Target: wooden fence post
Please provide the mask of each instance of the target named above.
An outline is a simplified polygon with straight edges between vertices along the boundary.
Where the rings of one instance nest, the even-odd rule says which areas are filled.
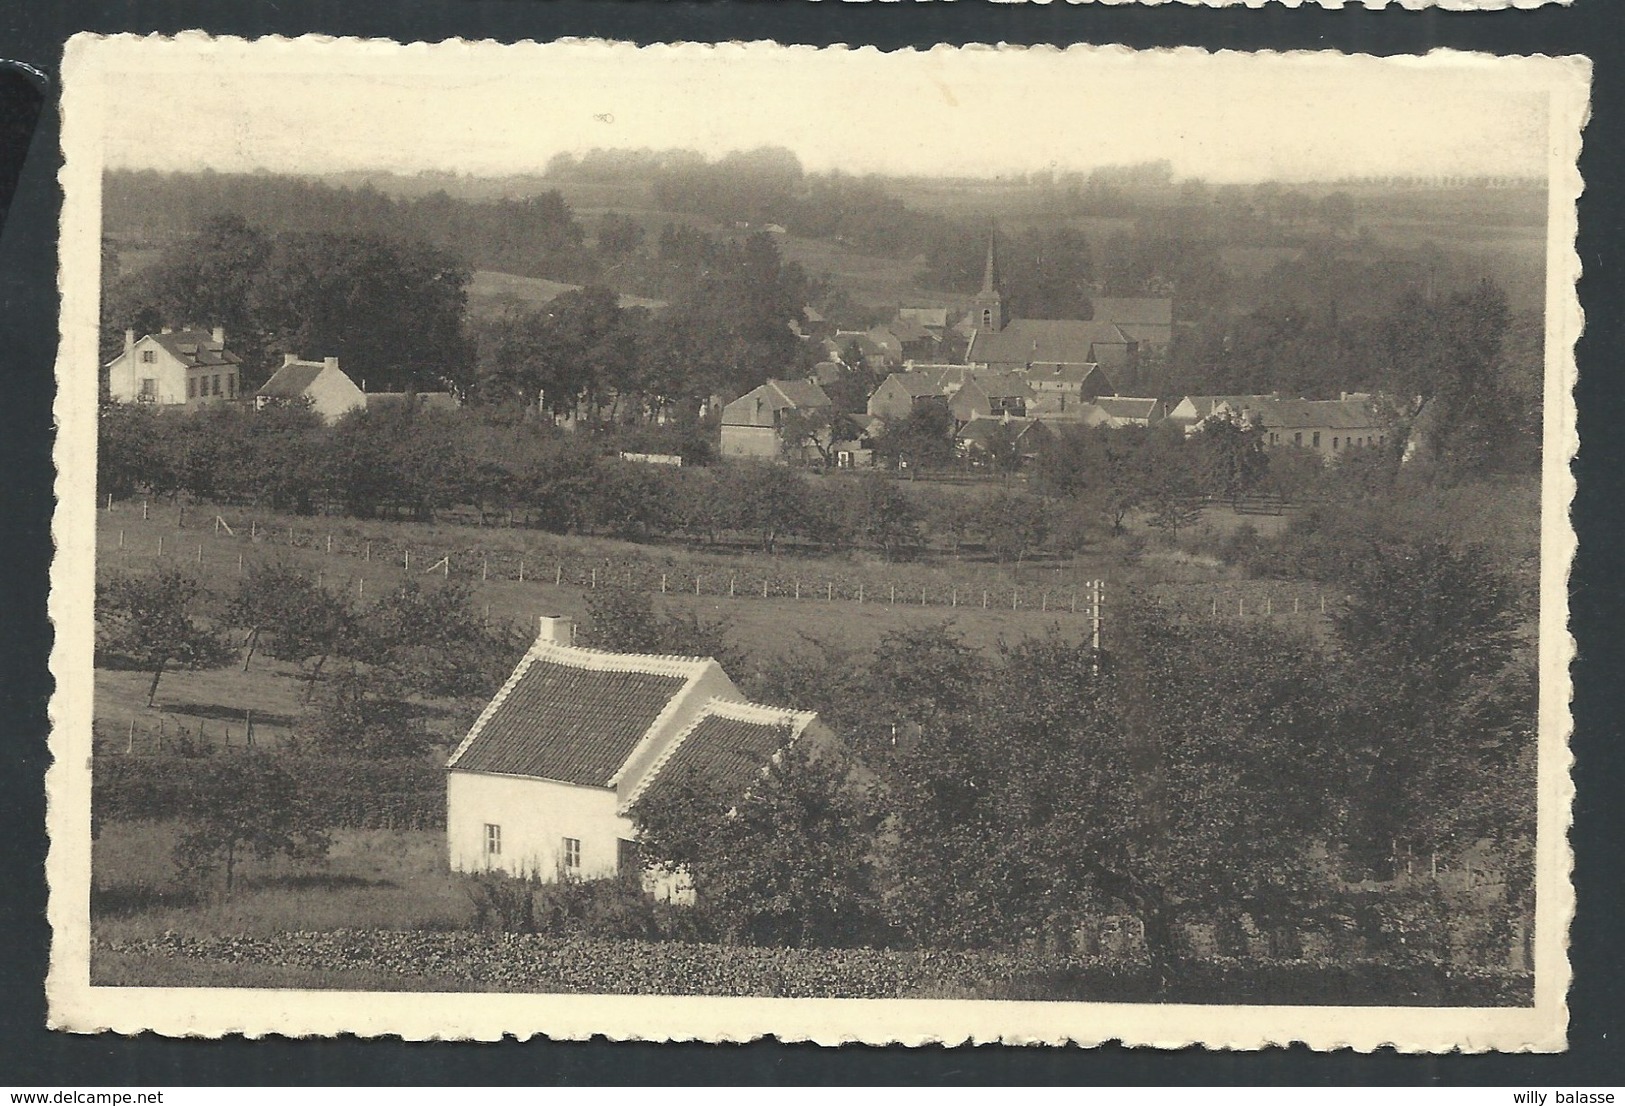
[[[164,539],[161,534],[158,539],[158,555],[162,556],[163,553]]]
[[[331,533],[329,533],[326,538],[326,549],[325,551],[327,555],[331,555],[333,542]]]
[[[556,566],[556,571],[555,586],[561,586],[562,582],[562,563]]]
[[[196,551],[196,563],[201,565],[203,561],[203,548],[201,543],[198,543]]]
[[[594,591],[596,588],[596,567],[592,567],[590,570],[590,586]]]
[[[119,533],[118,548],[122,551],[125,547],[125,531],[120,528]]]
[[[737,578],[735,575],[731,575],[729,583],[729,596],[734,597],[735,593]]]
[[[243,554],[239,552],[237,560],[237,571],[240,576],[243,572],[244,562]]]
[[[519,560],[518,569],[518,582],[524,582],[524,560],[522,555]]]
[[[794,583],[794,595],[795,599],[799,600],[800,586],[800,582],[798,578]]]
[[[764,577],[762,588],[762,593],[764,600],[769,597],[769,581]]]
[[[861,605],[864,601],[864,585],[861,581],[858,586],[857,597],[857,602]]]
[[[482,567],[481,578],[483,582],[488,580],[488,557],[482,555]]]
[[[358,599],[364,598],[365,578],[361,577],[357,579],[358,595]]]
[[[663,572],[660,578],[660,590],[661,594],[667,594],[667,574]]]
[[[142,517],[143,521],[148,520],[149,514],[149,501],[144,499],[142,506]]]
[[[1012,588],[1012,610],[1018,609],[1019,589],[1013,585]]]
[[[833,584],[832,583],[827,583],[826,588],[827,593],[826,600],[828,602],[832,602],[833,598]]]
[[[696,574],[694,580],[694,587],[695,595],[698,596],[701,594],[701,579],[699,574]]]
[[[364,556],[364,561],[370,561],[370,556],[371,544],[370,540],[365,541]]]

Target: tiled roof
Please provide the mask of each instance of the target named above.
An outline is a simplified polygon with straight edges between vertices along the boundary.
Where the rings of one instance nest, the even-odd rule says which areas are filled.
[[[1159,401],[1154,398],[1148,398],[1113,396],[1100,396],[1092,400],[1093,404],[1114,419],[1150,419],[1155,413]]]
[[[949,310],[945,308],[917,307],[904,307],[899,309],[898,318],[910,320],[926,328],[939,329],[946,329],[949,324]]]
[[[983,371],[976,371],[967,375],[963,387],[976,387],[987,397],[1019,397],[1033,398],[1033,394],[1023,375],[1013,372],[1007,373]]]
[[[705,784],[723,783],[737,786],[742,793],[767,766],[777,752],[797,739],[816,715],[756,704],[713,699],[652,765],[622,804],[623,811],[651,795],[658,795],[688,779]]]
[[[917,398],[942,394],[942,389],[935,375],[915,372],[891,373],[887,379],[903,387],[910,396]]]
[[[1316,401],[1297,399],[1268,399],[1244,405],[1243,409],[1252,411],[1264,426],[1284,428],[1365,429],[1378,426],[1380,421],[1370,400],[1330,400]]]
[[[1087,362],[1081,363],[1037,363],[1023,371],[1022,375],[1030,383],[1036,385],[1046,383],[1073,384],[1083,384],[1092,376],[1098,374],[1102,382],[1109,384],[1109,379],[1097,364]]]
[[[447,766],[465,770],[536,777],[597,787],[609,787],[635,749],[679,692],[713,662],[699,659],[619,655],[538,642],[478,720]]]
[[[211,332],[197,330],[180,330],[148,335],[173,356],[190,367],[196,368],[233,366],[240,363],[240,358],[215,341]]]
[[[819,385],[807,380],[770,380],[765,387],[778,391],[788,405],[799,408],[826,407],[833,403]]]
[[[999,364],[1078,363],[1096,360],[1093,352],[1096,345],[1126,345],[1134,341],[1113,323],[1088,321],[1013,319],[1000,331],[977,330],[966,354],[966,360]]]
[[[292,399],[301,397],[326,367],[324,363],[317,363],[297,361],[283,366],[275,372],[258,391],[257,395],[280,399]]]
[[[924,340],[931,337],[930,331],[918,320],[900,314],[884,328],[899,340],[903,342],[912,342]]]
[[[1032,418],[1013,417],[1008,419],[985,417],[978,417],[972,419],[963,426],[956,436],[962,441],[982,445],[991,440],[995,432],[1002,426],[1018,443],[1037,427],[1040,427],[1039,436],[1046,436],[1047,432],[1041,428],[1041,424]]]

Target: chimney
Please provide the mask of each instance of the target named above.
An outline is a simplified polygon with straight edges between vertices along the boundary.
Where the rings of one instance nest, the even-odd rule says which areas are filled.
[[[212,328],[212,340],[214,344],[223,347],[225,342],[225,333],[223,327],[218,325]]]
[[[573,621],[569,616],[555,615],[538,615],[538,643],[548,643],[567,646],[574,645],[575,629]]]
[[[328,369],[337,370],[339,366],[339,358],[335,356],[324,357],[324,366]]]
[[[127,328],[124,333],[124,353],[127,358],[133,355],[135,343],[135,330]]]
[[[295,363],[298,359],[297,355],[293,353],[284,353],[283,358],[283,366],[285,367]]]

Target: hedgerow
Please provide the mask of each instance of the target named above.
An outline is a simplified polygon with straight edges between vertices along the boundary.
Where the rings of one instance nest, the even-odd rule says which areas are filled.
[[[320,824],[332,828],[393,829],[439,829],[445,825],[445,774],[439,763],[426,759],[383,760],[280,755],[278,764],[292,774]],[[193,797],[206,764],[236,753],[218,753],[211,757],[105,755],[94,757],[92,806],[99,820],[161,820],[186,818],[194,807]]]

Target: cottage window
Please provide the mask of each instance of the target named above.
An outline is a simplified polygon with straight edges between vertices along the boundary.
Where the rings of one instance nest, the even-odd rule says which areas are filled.
[[[617,865],[620,872],[634,872],[640,870],[642,866],[642,859],[639,847],[635,841],[626,839],[618,839],[617,846]]]
[[[156,378],[144,378],[141,380],[140,391],[141,396],[148,398],[153,398],[156,394]]]
[[[151,350],[141,350],[140,361],[145,364],[155,363],[156,359],[155,351]]]
[[[1303,443],[1303,437],[1302,432],[1294,432],[1293,441],[1294,446],[1302,447]]]
[[[228,398],[235,398],[237,379],[235,375],[229,375],[226,377],[227,391]]]
[[[496,824],[484,824],[484,852],[487,857],[501,856],[501,826]]]
[[[1334,436],[1332,440],[1332,448],[1335,452],[1339,447],[1339,437]]]
[[[221,377],[217,374],[212,377],[212,395],[217,396],[221,395]]]
[[[1312,448],[1319,449],[1321,445],[1321,433],[1317,431],[1312,433]]]
[[[568,873],[575,873],[581,870],[581,843],[579,839],[564,837],[562,843],[562,863],[564,870]]]
[[[187,393],[188,399],[192,399],[196,398],[196,379],[188,376],[187,385]]]

